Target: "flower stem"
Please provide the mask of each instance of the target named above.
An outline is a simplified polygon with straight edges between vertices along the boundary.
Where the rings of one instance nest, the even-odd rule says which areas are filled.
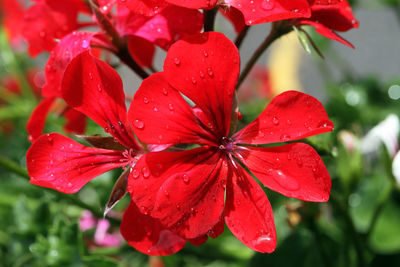
[[[237,90],[238,89],[247,76],[254,65],[259,58],[268,47],[276,40],[282,36],[286,34],[292,30],[292,28],[287,25],[282,23],[283,22],[273,22],[272,25],[271,30],[269,34],[266,38],[260,45],[247,63],[239,78],[237,86]]]
[[[67,199],[70,203],[82,208],[88,210],[98,218],[103,218],[103,213],[101,209],[93,207],[79,199],[76,195],[66,194],[47,188],[42,188],[53,194],[58,196],[63,199]],[[4,169],[19,176],[20,177],[29,180],[29,175],[26,169],[25,169],[18,164],[12,161],[1,155],[0,156],[0,166]],[[120,225],[120,220],[113,218],[109,217],[108,220],[112,223],[116,225]]]
[[[93,0],[88,0],[93,11],[100,25],[106,32],[110,38],[111,43],[114,45],[117,50],[115,54],[118,58],[128,66],[143,79],[149,77],[149,75],[131,56],[128,50],[127,46],[127,42],[125,38],[121,38],[118,32],[108,18],[101,12],[96,4]]]
[[[214,31],[215,18],[218,10],[218,7],[216,7],[210,10],[204,10],[204,28],[204,32],[213,31]]]
[[[236,46],[239,50],[241,46],[241,45],[249,30],[250,26],[246,26],[238,35],[236,38],[235,43]]]

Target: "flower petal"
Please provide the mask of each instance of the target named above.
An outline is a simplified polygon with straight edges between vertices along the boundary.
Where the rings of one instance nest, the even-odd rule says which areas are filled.
[[[237,9],[233,7],[230,8],[225,10],[223,9],[219,9],[220,13],[229,20],[232,24],[237,34],[238,33],[239,34],[246,26],[244,18],[242,13]]]
[[[180,6],[193,9],[211,9],[217,5],[218,0],[166,0],[166,2],[179,6]]]
[[[141,212],[156,218],[165,226],[186,239],[193,239],[208,233],[218,223],[223,211],[226,173],[226,165],[219,152],[213,151],[206,146],[181,152],[156,152],[147,154],[140,159],[133,170],[128,184],[128,188],[133,200],[140,208]]]
[[[39,186],[51,188],[64,193],[74,193],[78,191],[88,182],[94,178],[109,170],[127,165],[121,152],[88,147],[80,144],[69,138],[56,133],[53,133],[40,136],[32,145],[27,153],[27,168],[31,179],[30,182]]]
[[[162,227],[162,226],[158,220],[141,213],[136,205],[131,200],[131,202],[123,217],[120,228],[121,233],[126,241],[134,248],[143,253],[150,255],[171,255],[182,249],[186,243],[186,241],[170,231]]]
[[[286,91],[273,99],[262,113],[252,122],[240,131],[235,134],[233,138],[236,139],[236,143],[255,144],[263,144],[281,142],[296,140],[323,133],[328,132],[333,130],[333,124],[329,119],[321,103],[316,98],[300,92],[294,91]]]
[[[331,180],[328,172],[317,152],[309,145],[302,143],[292,143],[287,145],[276,147],[263,148],[257,147],[248,147],[244,150],[240,150],[241,159],[250,171],[267,187],[286,196],[296,198],[307,201],[321,202],[328,201],[331,187]]]
[[[272,209],[267,197],[262,189],[257,183],[240,165],[238,168],[231,168],[231,175],[227,185],[225,213],[225,222],[232,233],[242,242],[248,247],[256,251],[266,253],[270,253],[274,251],[276,246],[276,234],[273,216]]]
[[[329,39],[337,41],[350,47],[354,49],[355,47],[349,42],[336,33],[331,29],[320,23],[308,20],[301,20],[300,19],[299,24],[304,25],[309,25],[314,27],[317,33],[318,33]]]
[[[147,40],[140,37],[134,36],[132,35],[127,37],[127,44],[129,52],[136,62],[143,67],[151,67],[153,63],[153,60],[155,52],[155,47],[152,43]]]
[[[126,147],[138,150],[140,149],[129,127],[127,127],[127,113],[125,103],[125,96],[121,79],[116,71],[106,63],[90,55],[89,51],[85,51],[74,58],[65,71],[62,86],[62,94],[64,99],[68,105],[88,116],[116,138]]]
[[[64,112],[63,116],[65,117],[66,121],[66,123],[63,128],[67,133],[83,134],[85,132],[86,128],[86,116],[80,112],[74,109],[70,108],[68,108],[66,112]]]
[[[203,26],[203,16],[201,12],[197,10],[193,10],[174,6],[168,6],[159,13],[151,17],[147,17],[142,15],[134,14],[125,8],[118,8],[117,28],[121,35],[134,35],[147,40],[167,50],[170,46],[173,43],[184,36],[192,34],[200,33]]]
[[[27,131],[29,135],[28,139],[31,143],[32,142],[38,138],[43,132],[45,125],[46,119],[52,105],[55,99],[54,97],[50,97],[43,100],[38,104],[32,112],[30,117],[26,125]]]
[[[211,122],[210,128],[218,137],[227,136],[229,129],[232,105],[232,101],[239,72],[240,60],[238,51],[235,45],[227,38],[223,34],[215,32],[208,32],[201,34],[195,35],[176,42],[169,50],[164,64],[164,68],[167,79],[171,86],[178,90],[194,102],[205,114]]]
[[[94,32],[74,32],[69,34],[62,38],[52,51],[48,60],[45,67],[46,83],[42,89],[42,94],[46,97],[50,97],[54,96],[61,97],[61,83],[65,70],[72,59],[76,57],[80,53],[90,49],[90,43],[94,35]]]
[[[311,14],[308,2],[307,0],[255,0],[251,1],[243,0],[225,0],[225,3],[234,7],[240,10],[243,14],[247,25],[263,23],[293,18],[305,17],[309,17]]]
[[[118,4],[121,6],[126,7],[136,14],[138,14],[146,16],[153,16],[157,14],[162,11],[165,7],[169,6],[167,2],[163,0],[122,0],[124,1],[119,0]]]
[[[151,144],[175,144],[184,143],[211,144],[217,141],[211,133],[199,125],[198,120],[193,113],[192,109],[179,93],[179,92],[172,88],[165,79],[165,73],[156,73],[143,81],[135,96],[128,113],[128,118],[138,138],[143,142]]]

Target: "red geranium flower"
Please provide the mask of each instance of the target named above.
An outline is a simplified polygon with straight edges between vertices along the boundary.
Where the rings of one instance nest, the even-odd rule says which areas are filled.
[[[224,8],[229,9],[231,6],[238,9],[243,15],[247,24],[249,25],[287,19],[291,18],[308,17],[311,15],[309,5],[307,0],[254,0],[250,1],[246,0],[164,0],[120,0],[118,4],[126,6],[134,12],[149,16],[156,14],[172,4],[183,7],[193,9],[211,9],[218,5]],[[109,0],[107,1],[115,3],[115,0]]]
[[[196,239],[199,243],[206,240],[208,236],[215,237],[222,233],[224,221],[235,236],[251,249],[262,252],[272,252],[276,245],[276,234],[271,206],[263,190],[242,165],[246,166],[265,186],[286,196],[308,201],[328,201],[331,184],[329,175],[321,159],[312,147],[303,143],[292,143],[281,146],[267,147],[257,147],[253,145],[292,141],[333,130],[333,125],[319,101],[303,93],[290,91],[277,96],[257,119],[238,132],[234,133],[237,116],[233,103],[240,62],[238,51],[232,42],[221,33],[209,32],[176,42],[169,50],[164,65],[164,72],[154,74],[145,80],[137,92],[128,114],[129,121],[133,124],[137,136],[142,142],[165,144],[197,144],[201,147],[179,152],[157,152],[145,154],[137,163],[130,175],[127,188],[143,215],[149,215],[159,220],[163,226],[185,239]],[[120,229],[127,240],[130,229],[124,222]],[[181,94],[189,98],[197,107],[191,108]]]
[[[107,138],[93,137],[85,139],[96,147],[88,147],[57,133],[44,134],[34,142],[27,153],[27,167],[30,178],[30,182],[37,185],[54,189],[64,193],[74,193],[78,191],[89,181],[107,171],[121,167],[127,168],[118,181],[120,191],[116,191],[112,197],[121,198],[126,192],[126,180],[136,162],[144,151],[142,147],[138,144],[127,122],[127,116],[124,93],[121,80],[117,73],[107,64],[92,56],[87,51],[80,54],[73,60],[65,72],[62,89],[62,95],[68,105],[81,112],[89,117],[104,128],[112,137]],[[186,242],[185,240],[163,227],[157,219],[141,214],[135,204],[131,203],[124,216],[130,219],[124,221],[130,223],[129,243],[140,251],[150,254],[165,255],[174,253],[182,248]],[[111,199],[111,205],[115,203],[115,199]]]

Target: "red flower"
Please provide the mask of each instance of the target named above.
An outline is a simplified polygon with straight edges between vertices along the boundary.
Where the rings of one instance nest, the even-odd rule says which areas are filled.
[[[284,195],[308,201],[328,201],[331,184],[329,175],[321,159],[312,147],[303,143],[292,143],[281,146],[267,147],[256,147],[250,145],[265,144],[297,140],[313,135],[331,131],[333,126],[320,102],[314,98],[299,92],[289,91],[277,96],[259,117],[245,128],[233,134],[238,113],[232,111],[236,84],[239,72],[239,54],[233,43],[222,34],[209,32],[176,42],[169,50],[164,65],[164,72],[154,74],[144,81],[136,94],[128,114],[129,121],[133,124],[137,136],[142,142],[165,144],[197,144],[201,147],[179,152],[159,152],[144,154],[131,172],[128,184],[128,191],[142,213],[158,219],[162,225],[185,239],[194,239],[199,243],[204,242],[208,236],[215,237],[222,233],[224,221],[235,236],[252,249],[262,252],[272,252],[276,245],[276,235],[271,207],[263,190],[244,168],[243,164],[267,187]],[[193,110],[181,94],[192,100],[196,106]],[[127,236],[128,227],[121,227],[122,235]]]
[[[124,94],[121,80],[117,73],[108,65],[92,56],[87,51],[78,55],[71,63],[65,72],[62,89],[62,95],[68,105],[81,112],[89,117],[104,128],[104,130],[113,136],[109,138],[97,138],[101,141],[89,139],[96,147],[89,147],[76,142],[69,138],[56,133],[42,135],[32,145],[27,153],[27,166],[30,178],[30,182],[37,185],[54,189],[64,193],[74,193],[80,190],[86,183],[103,173],[119,167],[129,167],[120,178],[125,179],[144,150],[137,142],[128,125]],[[130,231],[124,233],[130,237],[129,243],[140,251],[150,254],[165,255],[174,253],[182,248],[186,241],[163,227],[158,220],[140,213],[134,203],[131,203],[125,214],[124,218],[128,218],[124,223],[129,223]]]
[[[347,0],[309,0],[311,8],[312,14],[310,18],[303,18],[293,21],[294,25],[310,25],[314,27],[318,33],[330,39],[335,40],[344,44],[350,47],[354,48],[354,46],[339,35],[334,32],[336,31],[340,31],[342,32],[347,31],[353,28],[358,28],[359,26],[358,22],[355,18],[353,14],[350,6]]]
[[[151,16],[160,12],[171,4],[192,9],[211,9],[218,5],[224,8],[228,8],[233,7],[239,10],[243,15],[247,25],[263,23],[287,19],[291,18],[308,17],[310,16],[310,8],[307,0],[255,0],[251,1],[245,0],[225,0],[221,1],[215,0],[193,0],[189,1],[185,0],[168,0],[164,1],[160,0],[125,0],[119,2],[120,5],[124,5],[136,13]]]

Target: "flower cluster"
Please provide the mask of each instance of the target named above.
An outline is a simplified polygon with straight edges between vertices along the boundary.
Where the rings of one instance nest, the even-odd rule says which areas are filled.
[[[18,10],[24,20],[18,20],[9,13],[4,18],[11,38],[21,37],[27,42],[29,54],[33,57],[45,51],[50,53],[44,71],[46,80],[41,92],[41,101],[32,114],[27,126],[32,144],[26,156],[30,182],[39,186],[51,188],[64,193],[76,193],[88,182],[101,174],[116,168],[124,169],[115,185],[106,208],[106,213],[128,192],[131,200],[124,214],[120,228],[122,236],[133,248],[150,255],[168,255],[179,251],[188,242],[198,245],[221,234],[226,226],[244,244],[255,251],[271,253],[275,249],[277,240],[271,205],[260,184],[286,196],[306,201],[323,202],[329,199],[331,180],[322,160],[310,145],[294,141],[333,130],[333,125],[320,102],[313,97],[297,91],[288,91],[276,96],[254,121],[238,130],[241,115],[238,110],[237,87],[244,78],[240,74],[240,54],[237,46],[223,34],[211,30],[218,11],[232,22],[239,37],[244,35],[251,24],[274,23],[273,32],[277,34],[266,38],[271,42],[295,27],[311,25],[322,35],[350,46],[349,42],[337,35],[335,31],[346,31],[358,26],[347,0],[195,0],[191,1],[181,0],[37,0],[27,9],[17,5],[18,1],[2,0],[3,10]],[[84,134],[86,116],[102,127],[108,136],[79,136],[81,143],[59,133],[43,133],[47,114],[55,103],[62,106],[63,114],[73,122],[67,130],[75,133]],[[131,100],[125,94],[121,78],[110,64],[115,58],[132,69],[143,81]],[[153,65],[156,47],[166,51],[163,71],[157,72]]]

